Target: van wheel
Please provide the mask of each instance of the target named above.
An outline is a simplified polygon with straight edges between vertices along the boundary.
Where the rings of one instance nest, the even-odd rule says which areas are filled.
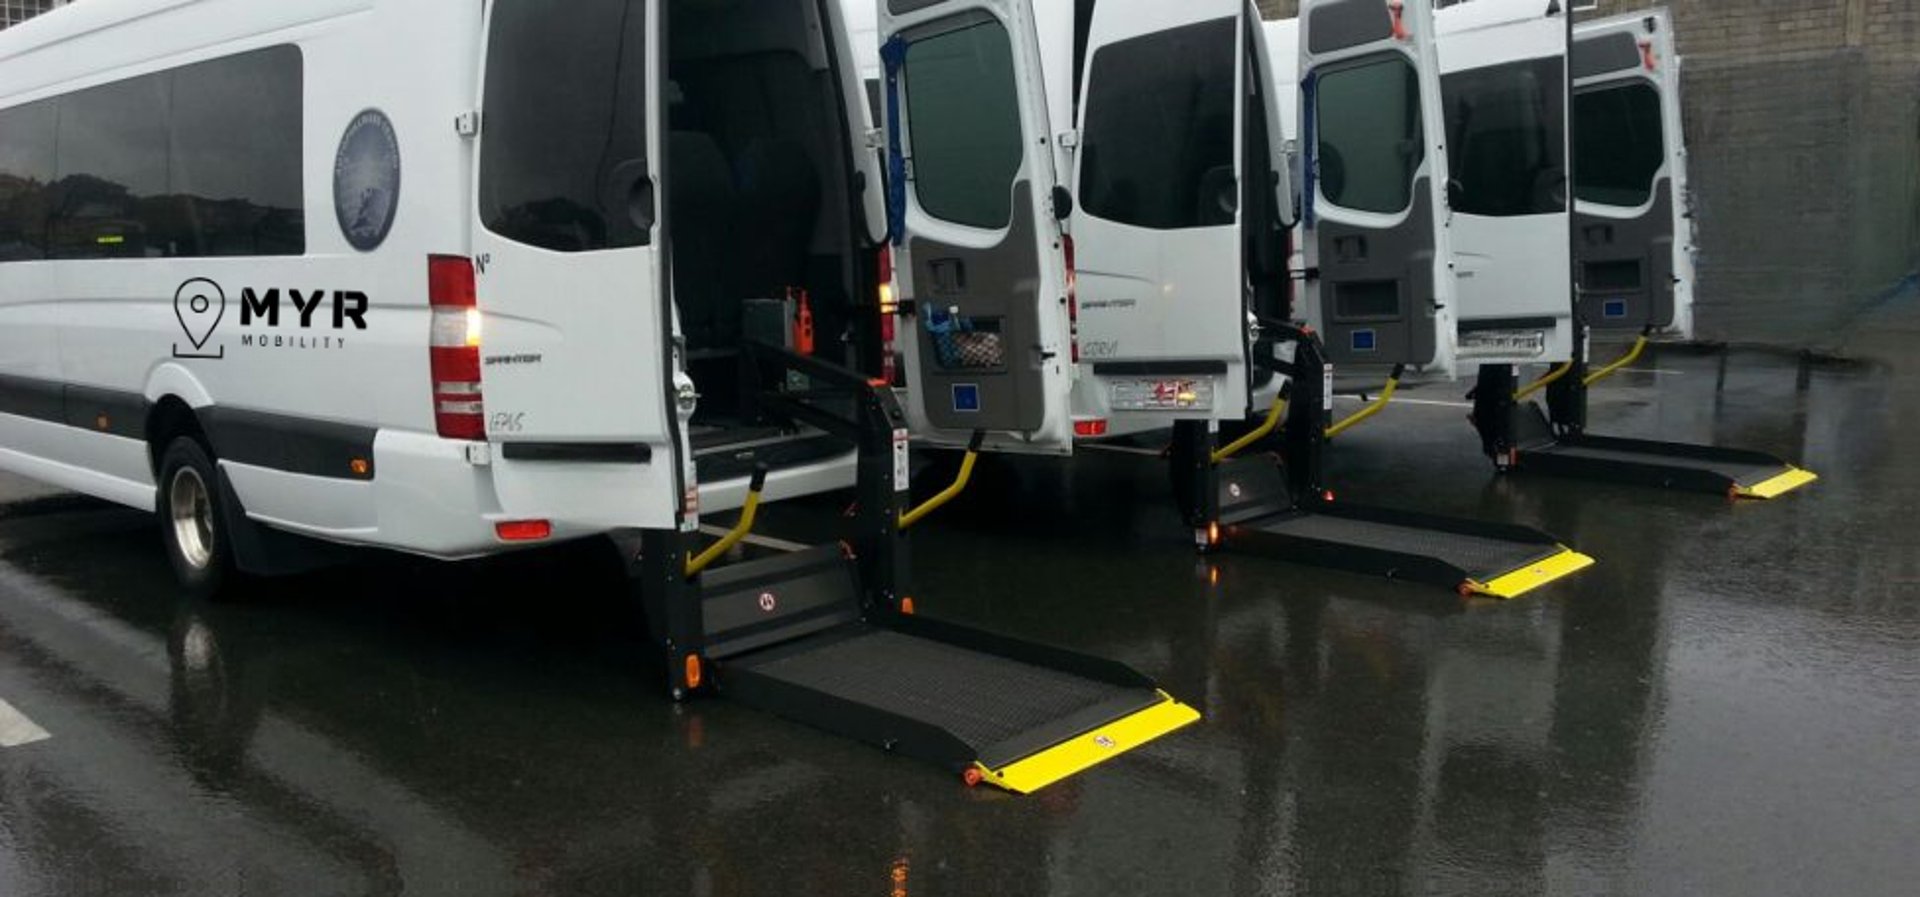
[[[207,450],[192,437],[178,437],[169,444],[161,461],[158,509],[166,551],[180,585],[196,597],[216,597],[235,580],[230,534],[226,531],[215,466]]]

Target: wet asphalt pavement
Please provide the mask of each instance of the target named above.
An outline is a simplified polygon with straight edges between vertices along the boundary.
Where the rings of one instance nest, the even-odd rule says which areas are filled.
[[[1342,500],[1538,525],[1600,560],[1587,573],[1510,603],[1465,602],[1444,591],[1231,554],[1200,561],[1169,506],[1163,470],[1145,454],[1096,450],[1072,462],[989,459],[969,493],[916,536],[921,612],[1125,660],[1204,712],[1204,722],[1030,798],[966,788],[951,774],[721,701],[670,705],[627,609],[603,586],[595,554],[563,552],[455,568],[382,558],[339,572],[276,583],[245,603],[195,604],[177,597],[150,518],[8,478],[0,486],[0,698],[51,737],[0,750],[0,895],[437,894],[887,895],[1162,894],[1914,894],[1920,871],[1920,419],[1920,371],[1870,365],[1804,366],[1779,355],[1663,351],[1595,393],[1595,431],[1764,449],[1803,461],[1824,479],[1773,504],[1543,478],[1496,478],[1480,456],[1455,387],[1418,389],[1334,448],[1331,473]],[[774,513],[768,532],[795,538],[825,503]]]

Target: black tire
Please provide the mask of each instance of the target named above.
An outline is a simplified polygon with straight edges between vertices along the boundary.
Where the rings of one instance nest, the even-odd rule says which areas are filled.
[[[185,591],[196,598],[217,598],[225,594],[238,579],[234,568],[232,542],[220,489],[217,468],[207,448],[194,438],[182,436],[169,442],[161,459],[156,512],[160,519],[163,543],[177,580]],[[183,514],[190,514],[190,520],[182,520]]]

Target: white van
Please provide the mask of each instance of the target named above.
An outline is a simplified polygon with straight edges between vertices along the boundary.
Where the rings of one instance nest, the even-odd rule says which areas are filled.
[[[1461,361],[1486,365],[1563,362],[1573,357],[1575,342],[1567,124],[1569,11],[1562,0],[1474,0],[1448,6],[1436,12],[1450,175],[1448,189],[1458,289]]]
[[[837,0],[288,0],[88,0],[0,34],[0,467],[162,515],[169,557],[189,588],[211,593],[239,570],[275,573],[311,560],[302,536],[452,559],[627,529],[642,534],[640,591],[676,697],[711,688],[826,728],[942,762],[973,780],[1029,791],[1197,718],[1128,668],[909,619],[915,605],[906,571],[907,428],[885,378],[878,249],[886,233],[878,150]],[[847,530],[809,551],[707,569],[729,541],[699,550],[701,513],[743,508],[730,540],[744,536],[759,501],[852,487],[859,501]],[[1041,708],[981,723],[965,708],[1026,701]]]
[[[1682,58],[1676,52],[1671,14],[1663,7],[1578,23],[1571,53],[1575,199],[1574,251],[1580,277],[1580,318],[1595,331],[1650,332],[1669,339],[1686,341],[1694,337],[1695,237],[1681,101]]]

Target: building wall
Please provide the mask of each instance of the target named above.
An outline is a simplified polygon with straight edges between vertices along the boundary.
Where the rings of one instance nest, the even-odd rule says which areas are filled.
[[[1664,0],[1600,0],[1582,16],[1608,15],[1663,5],[1672,9],[1680,52],[1700,251],[1699,324],[1703,339],[1838,351],[1888,302],[1912,302],[1896,289],[1920,267],[1920,3],[1913,0]],[[1268,17],[1296,15],[1298,0],[1260,0]]]
[[[0,29],[18,24],[55,6],[63,5],[69,0],[0,0]]]

